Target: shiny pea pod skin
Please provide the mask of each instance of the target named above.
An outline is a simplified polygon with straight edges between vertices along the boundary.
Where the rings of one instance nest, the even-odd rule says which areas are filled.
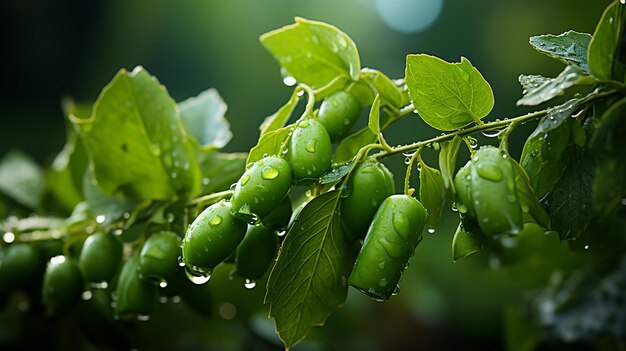
[[[40,279],[37,275],[41,274],[40,265],[41,261],[39,251],[32,245],[24,243],[19,243],[11,245],[4,249],[3,255],[0,259],[0,291],[8,291],[17,288],[21,288],[33,283],[33,278]]]
[[[522,209],[519,198],[516,192],[515,181],[515,171],[507,155],[502,153],[498,148],[487,146],[478,150],[473,157],[471,165],[471,195],[479,227],[484,234],[492,237],[507,234],[515,234],[523,227]]]
[[[69,257],[60,255],[51,258],[47,266],[44,276],[42,290],[42,300],[50,312],[54,312],[61,308],[80,300],[80,297],[83,290],[83,280],[77,264]]]
[[[262,219],[279,206],[287,194],[292,184],[292,174],[288,161],[276,156],[269,156],[255,162],[244,173],[235,186],[231,200],[233,210],[239,212],[256,215]]]
[[[372,160],[367,160],[357,166],[347,183],[347,187],[342,195],[348,195],[341,199],[340,210],[341,208],[341,217],[347,240],[353,240],[362,239],[365,235],[377,209],[384,200],[395,192],[395,188],[392,174],[382,163]]]
[[[349,284],[369,296],[381,300],[387,300],[392,296],[401,276],[421,237],[426,221],[426,211],[419,201],[409,195],[392,195],[383,201],[375,215],[349,278]]]
[[[142,248],[140,253],[138,270],[141,277],[146,280],[158,283],[166,283],[173,278],[178,268],[178,258],[181,254],[181,239],[176,233],[170,232],[159,232],[153,234],[147,239]]]
[[[78,265],[85,282],[90,283],[99,284],[109,282],[115,275],[119,266],[122,257],[123,245],[112,233],[97,232],[89,236],[84,243],[78,261]]]
[[[289,152],[289,160],[295,180],[299,182],[313,181],[331,169],[332,149],[330,138],[326,129],[323,124],[314,118],[309,118],[300,122],[295,129],[291,138]]]
[[[454,179],[455,195],[455,205],[458,211],[461,215],[468,216],[474,220],[476,216],[471,195],[471,161],[470,161],[458,171]]]
[[[157,291],[155,285],[140,278],[138,269],[139,265],[139,255],[135,254],[124,263],[119,276],[116,288],[115,315],[121,318],[135,318],[139,316],[147,316],[153,311],[156,299]]]
[[[287,227],[292,214],[292,206],[291,199],[287,195],[282,202],[270,213],[263,219],[262,224],[266,227],[273,230],[279,230],[283,229]]]
[[[236,269],[238,274],[242,277],[246,279],[254,280],[262,278],[265,274],[274,260],[278,249],[278,238],[274,231],[261,225],[249,225],[246,235],[238,247],[236,257]]]
[[[206,208],[191,224],[182,242],[182,259],[185,264],[196,269],[210,270],[226,259],[242,240],[246,232],[247,227],[246,223],[233,216],[231,203],[226,201],[221,201]]]
[[[346,136],[357,121],[360,116],[362,109],[360,102],[354,95],[346,91],[337,91],[324,99],[319,109],[318,118],[328,131],[331,141],[334,142],[341,140]]]

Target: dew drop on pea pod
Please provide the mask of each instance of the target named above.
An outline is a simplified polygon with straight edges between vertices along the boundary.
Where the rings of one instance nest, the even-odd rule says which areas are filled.
[[[42,301],[51,312],[55,312],[60,308],[67,306],[74,302],[79,301],[83,288],[83,282],[80,271],[77,265],[71,258],[61,255],[51,258],[47,266],[44,276],[42,291]]]
[[[471,194],[471,161],[470,161],[458,171],[454,179],[455,199],[455,204],[456,208],[461,215],[474,219],[476,218],[475,210],[474,209]]]
[[[315,180],[325,173],[331,168],[332,148],[330,138],[324,125],[314,118],[309,118],[302,121],[295,129],[291,138],[289,153],[289,159],[294,177],[299,182],[305,182],[308,180]]]
[[[209,276],[212,269],[227,258],[236,248],[244,237],[248,225],[233,215],[233,208],[230,202],[225,201],[221,201],[206,208],[190,225],[182,242],[182,261],[185,265],[185,269],[193,276]]]
[[[170,232],[158,232],[151,235],[146,241],[141,249],[139,261],[139,273],[142,278],[157,284],[162,288],[166,287],[168,282],[174,278],[178,268],[178,258],[181,254],[181,239],[176,233]]]
[[[491,146],[486,146],[477,150],[471,162],[471,197],[478,224],[482,232],[489,236],[494,236],[517,233],[522,227],[522,210],[515,186],[515,171],[508,156],[502,153],[501,149]]]
[[[340,141],[351,129],[357,121],[361,114],[362,108],[358,99],[352,94],[346,91],[337,91],[326,98],[322,103],[317,117],[327,130],[332,142]]]
[[[380,300],[387,300],[393,295],[402,273],[407,266],[410,258],[413,254],[416,246],[420,240],[426,220],[426,211],[419,201],[409,195],[392,195],[385,199],[378,209],[370,226],[349,278],[349,284],[372,298]]]
[[[262,225],[249,225],[248,229],[245,237],[238,247],[236,257],[236,268],[238,275],[245,279],[250,283],[258,279],[262,278],[267,271],[274,260],[278,249],[278,238],[274,231]]]
[[[79,258],[78,263],[80,270],[85,282],[96,288],[106,288],[118,269],[122,256],[123,247],[121,242],[113,234],[109,233],[98,232],[91,235],[86,239],[82,248]]]
[[[137,252],[125,262],[121,270],[116,287],[115,314],[117,318],[128,319],[146,320],[152,312],[156,301],[157,291],[155,285],[140,278],[138,269],[139,263],[139,254]]]
[[[292,174],[288,162],[281,158],[276,156],[269,156],[253,163],[245,172],[240,179],[235,185],[231,201],[233,210],[242,213],[253,214],[262,219],[275,209],[284,199],[291,186],[292,180]]]
[[[364,237],[375,213],[382,201],[395,192],[395,188],[391,172],[381,163],[372,159],[368,159],[357,166],[347,183],[346,187],[343,191],[342,196],[347,195],[341,199],[340,210],[341,208],[341,217],[347,240],[353,240],[360,239]]]
[[[20,288],[35,283],[34,279],[39,280],[41,272],[39,267],[41,262],[39,251],[32,245],[24,243],[12,244],[4,250],[3,254],[0,260],[0,292],[8,291],[16,288]]]

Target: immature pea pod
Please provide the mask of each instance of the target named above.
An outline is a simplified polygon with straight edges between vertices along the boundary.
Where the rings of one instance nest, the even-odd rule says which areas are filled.
[[[364,237],[375,213],[382,201],[391,195],[395,192],[395,188],[393,180],[393,176],[383,164],[372,159],[368,159],[357,166],[347,183],[342,196],[348,195],[341,199],[341,218],[344,225],[345,233],[347,240],[353,240],[360,239]]]
[[[474,220],[476,219],[476,216],[471,195],[471,161],[470,161],[458,171],[454,179],[455,195],[456,195],[455,204],[458,211],[461,215],[467,216]]]
[[[349,284],[373,298],[385,300],[391,297],[410,258],[414,253],[415,248],[419,241],[426,221],[426,211],[419,201],[409,195],[392,195],[383,201],[375,215],[349,278]]]
[[[314,118],[309,118],[302,121],[295,129],[291,138],[289,153],[289,159],[295,180],[299,182],[304,182],[308,180],[315,180],[325,173],[331,168],[332,148],[330,138],[324,125]]]
[[[33,282],[33,278],[41,273],[40,266],[41,261],[38,250],[33,245],[22,243],[13,244],[6,248],[0,261],[0,291],[7,291],[18,288],[21,288]]]
[[[211,270],[229,256],[236,248],[245,236],[247,225],[233,215],[231,203],[226,201],[221,201],[205,209],[191,224],[182,242],[182,259],[186,266],[187,270],[198,275],[209,275]]]
[[[120,263],[123,249],[122,244],[113,234],[99,232],[91,235],[85,240],[79,257],[78,264],[84,281],[98,287],[106,287],[116,273]]]
[[[253,214],[262,219],[275,209],[284,199],[292,184],[292,173],[287,161],[279,157],[273,156],[268,156],[256,162],[248,169],[245,172],[235,186],[231,200],[232,207],[235,211],[247,214]]]
[[[317,117],[327,130],[330,136],[331,141],[334,142],[341,140],[351,129],[357,121],[360,116],[362,109],[360,102],[354,95],[346,91],[337,91],[326,98],[322,103]]]
[[[140,253],[138,270],[140,275],[143,279],[158,283],[161,287],[165,287],[170,280],[174,277],[178,268],[178,258],[181,254],[181,239],[176,233],[170,232],[159,232],[151,235],[144,244]]]
[[[83,289],[83,282],[80,271],[76,263],[68,257],[60,255],[51,258],[47,266],[44,276],[42,290],[42,302],[46,305],[50,312],[55,312],[60,308],[69,305],[74,302],[79,300]]]
[[[270,213],[263,219],[262,224],[266,227],[273,230],[279,230],[283,229],[287,227],[292,214],[292,205],[289,196],[286,196],[282,202]]]
[[[236,263],[236,269],[238,274],[242,277],[250,281],[262,278],[274,260],[278,249],[278,237],[273,231],[261,225],[250,225],[243,240],[237,248]]]
[[[507,155],[497,148],[490,146],[480,148],[474,155],[471,164],[471,196],[476,214],[477,221],[482,232],[489,236],[497,236],[505,234],[516,234],[523,226],[521,203],[516,192],[515,180],[516,173]]]
[[[156,299],[156,294],[157,290],[155,285],[140,278],[138,269],[139,263],[139,255],[135,254],[125,262],[121,270],[118,280],[116,289],[115,310],[116,316],[123,318],[141,318],[149,315],[153,310]]]

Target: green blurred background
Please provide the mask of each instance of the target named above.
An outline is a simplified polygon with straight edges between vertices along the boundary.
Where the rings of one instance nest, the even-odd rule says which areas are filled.
[[[528,1],[468,0],[271,0],[183,1],[113,0],[108,2],[5,0],[0,5],[0,27],[2,34],[0,93],[0,157],[13,148],[24,150],[44,165],[64,144],[64,123],[59,101],[66,95],[81,101],[92,101],[118,69],[142,65],[165,85],[178,102],[211,87],[217,88],[230,107],[227,114],[234,136],[226,151],[246,151],[256,143],[259,123],[287,100],[292,90],[282,84],[278,65],[257,40],[261,34],[292,22],[294,16],[330,22],[349,34],[358,46],[363,66],[376,68],[397,79],[403,76],[406,53],[430,53],[452,62],[465,55],[483,73],[495,92],[496,104],[489,120],[528,112],[514,105],[522,93],[516,78],[521,73],[557,75],[561,65],[535,52],[527,43],[530,35],[563,32],[570,29],[591,33],[607,1],[570,0]],[[449,248],[456,223],[450,210],[435,234],[426,234],[401,284],[401,293],[386,304],[376,303],[351,290],[347,304],[330,318],[326,328],[313,332],[311,340],[295,349],[345,349],[378,350],[474,348],[502,349],[502,307],[537,285],[533,279],[519,279],[507,271],[491,269],[488,257],[478,255],[453,264]],[[177,306],[162,306],[151,322],[136,328],[136,337],[147,349],[204,345],[205,349],[275,349],[272,326],[264,320],[265,311],[254,314],[263,296],[257,287],[254,294],[244,290],[240,283],[218,278],[211,283],[215,292],[215,317],[211,319],[191,318]],[[389,129],[387,139],[394,144],[417,140],[435,133],[414,115]],[[518,157],[526,132],[518,131],[512,137],[511,152]],[[395,174],[403,173],[401,158],[388,164]],[[232,322],[228,319],[233,306],[239,312]]]

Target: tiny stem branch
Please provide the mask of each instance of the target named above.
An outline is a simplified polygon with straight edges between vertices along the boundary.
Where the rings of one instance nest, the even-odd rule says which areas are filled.
[[[215,203],[225,198],[232,196],[233,192],[232,190],[227,190],[225,191],[219,192],[203,196],[196,198],[190,199],[186,204],[187,207],[210,203]]]

